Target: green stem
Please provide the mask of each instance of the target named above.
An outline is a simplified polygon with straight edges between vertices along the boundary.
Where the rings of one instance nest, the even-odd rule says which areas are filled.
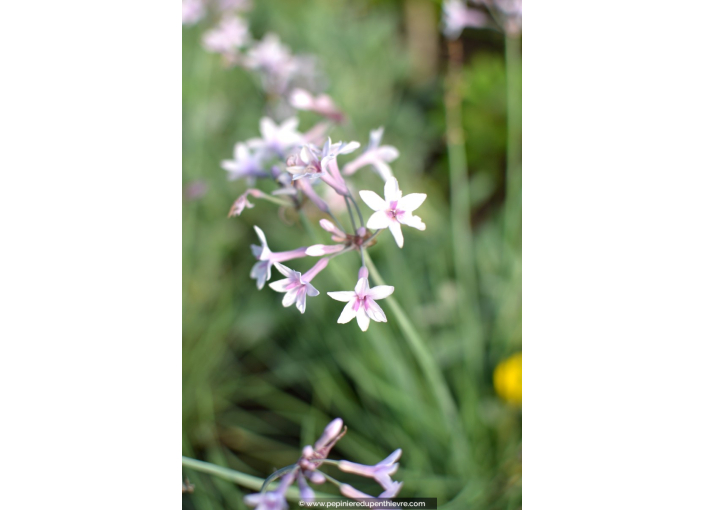
[[[351,220],[353,231],[353,233],[356,233],[357,229],[354,217],[349,201],[349,197],[345,195],[345,201],[349,215]]]
[[[444,421],[448,424],[452,438],[454,447],[452,451],[453,459],[457,468],[462,472],[466,464],[469,453],[469,447],[460,423],[458,411],[449,389],[440,369],[436,363],[433,354],[423,341],[417,331],[399,303],[392,295],[385,299],[394,314],[403,333],[444,415]],[[367,269],[377,285],[386,285],[371,258],[367,255]]]
[[[363,216],[359,207],[356,201],[350,193],[349,196],[350,199],[355,208],[359,218],[360,223],[360,227],[364,227],[364,221]]]
[[[293,465],[287,466],[276,471],[269,476],[263,483],[260,489],[260,492],[265,492],[268,485],[273,481],[285,474],[291,471],[297,467],[297,463]]]
[[[275,204],[283,206],[289,206],[293,205],[291,203],[268,194],[262,192],[261,194],[256,197],[257,198],[268,201]]]
[[[206,462],[182,456],[182,467],[217,476],[222,479],[236,483],[241,486],[258,491],[265,481],[263,479]],[[286,498],[290,500],[300,500],[300,491],[297,486],[292,486],[287,489]],[[315,491],[316,498],[335,498],[340,496]]]

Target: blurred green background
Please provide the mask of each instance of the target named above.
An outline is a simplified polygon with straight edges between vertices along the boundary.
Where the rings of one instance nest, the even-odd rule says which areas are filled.
[[[276,205],[261,201],[237,218],[226,218],[233,201],[246,189],[242,181],[228,182],[219,162],[231,157],[234,143],[258,136],[258,123],[266,107],[257,79],[243,69],[224,69],[219,56],[205,52],[199,43],[208,23],[183,28],[183,188],[200,181],[209,186],[204,196],[183,201],[183,454],[261,477],[295,461],[304,445],[313,443],[330,419],[340,416],[350,429],[330,456],[372,465],[402,447],[401,468],[394,478],[405,482],[401,496],[435,497],[447,508],[496,509],[521,507],[521,406],[498,395],[493,380],[496,365],[521,349],[520,188],[507,199],[507,87],[504,36],[491,30],[465,31],[460,41],[463,52],[457,90],[461,98],[466,167],[454,182],[449,169],[445,97],[448,50],[439,28],[440,4],[423,0],[395,1],[257,0],[247,16],[256,39],[273,31],[296,53],[315,54],[328,84],[327,91],[350,119],[331,133],[333,140],[358,140],[364,147],[371,129],[385,126],[384,143],[398,147],[400,156],[391,166],[403,192],[427,192],[428,199],[417,212],[427,224],[426,232],[405,228],[406,244],[401,251],[386,232],[369,252],[386,283],[397,287],[394,296],[411,319],[429,356],[422,362],[386,302],[380,302],[390,322],[374,324],[363,334],[355,323],[335,324],[343,305],[324,296],[327,291],[352,289],[360,261],[355,253],[336,258],[314,281],[322,296],[309,298],[306,314],[281,306],[282,295],[266,288],[259,292],[248,274],[254,262],[249,246],[258,243],[252,225],[261,226],[275,252],[330,240],[316,225],[319,216],[308,209],[312,232],[292,212],[281,217]],[[187,469],[183,472],[197,488],[183,497],[184,509],[243,509],[242,495],[251,492],[225,481]],[[440,373],[456,412],[438,400],[427,375],[428,366]],[[383,183],[367,168],[351,178],[354,187],[382,192]],[[452,185],[467,179],[468,201],[452,205],[459,198]],[[376,493],[373,482],[340,475],[361,490]],[[302,132],[313,125],[318,117],[307,112],[300,114]],[[313,262],[302,259],[289,265],[304,272]],[[511,90],[520,114],[520,83]],[[336,493],[328,484],[315,489]]]

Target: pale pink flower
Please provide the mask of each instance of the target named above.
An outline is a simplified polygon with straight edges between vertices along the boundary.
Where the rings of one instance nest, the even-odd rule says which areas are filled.
[[[400,152],[395,147],[388,145],[380,146],[382,136],[385,128],[381,127],[370,132],[370,141],[368,146],[363,153],[355,159],[344,166],[342,173],[345,175],[350,175],[354,173],[359,169],[367,165],[372,165],[376,171],[385,182],[393,177],[392,171],[388,164],[398,158]]]
[[[282,478],[280,483],[276,490],[263,493],[255,493],[244,496],[244,503],[251,507],[255,507],[255,510],[286,510],[288,506],[285,495],[288,488],[293,482],[296,474],[293,471],[288,473]]]
[[[426,226],[419,217],[412,214],[425,200],[428,195],[420,193],[413,193],[402,197],[402,193],[398,186],[398,182],[394,177],[385,182],[384,191],[385,199],[383,199],[373,191],[363,190],[359,192],[361,198],[370,208],[376,211],[369,219],[367,223],[367,228],[375,230],[389,228],[399,247],[403,247],[404,240],[401,228],[402,224],[421,230],[425,230]]]
[[[386,322],[387,320],[383,311],[376,301],[387,297],[393,293],[395,287],[386,285],[377,286],[370,289],[366,271],[360,271],[360,277],[354,291],[348,291],[328,292],[328,295],[335,300],[347,303],[340,316],[337,322],[343,324],[351,321],[356,316],[359,327],[363,331],[367,331],[371,319],[377,322]]]
[[[323,433],[313,446],[308,445],[303,448],[302,452],[302,456],[298,463],[302,469],[315,473],[317,468],[328,455],[330,451],[334,446],[345,434],[347,429],[344,426],[342,418],[336,418],[327,425]],[[312,475],[308,477],[315,483],[319,483]]]
[[[481,10],[469,8],[463,0],[445,0],[443,4],[443,16],[444,32],[445,36],[452,39],[456,39],[461,33],[464,28],[482,28],[488,25],[489,21],[489,17]]]
[[[252,46],[248,52],[244,60],[244,66],[250,69],[261,71],[264,87],[268,90],[278,93],[282,93],[295,73],[297,72],[300,66],[299,62],[292,54],[289,48],[281,43],[278,35],[269,33],[260,41]]]
[[[182,25],[191,25],[196,23],[204,17],[205,13],[205,7],[202,0],[182,0]]]
[[[233,180],[245,178],[250,186],[257,178],[266,177],[270,175],[264,170],[263,165],[264,153],[260,150],[254,150],[245,143],[239,142],[235,145],[233,153],[234,159],[230,160],[225,160],[221,162],[221,167],[228,172],[228,179]]]
[[[319,291],[310,283],[315,276],[323,269],[327,266],[329,259],[323,258],[318,261],[309,271],[303,274],[297,271],[291,269],[277,262],[274,262],[275,267],[287,278],[269,284],[270,288],[277,292],[285,293],[283,300],[283,307],[289,307],[295,303],[298,310],[303,314],[306,308],[306,296],[315,296],[319,295]]]
[[[338,467],[341,471],[375,479],[386,491],[394,486],[391,477],[397,470],[399,465],[396,461],[401,457],[402,449],[397,449],[386,458],[375,465],[371,466],[359,464],[343,460],[339,462]]]
[[[278,126],[271,118],[265,117],[260,120],[260,131],[263,138],[252,139],[247,142],[251,148],[264,150],[269,154],[284,158],[286,153],[291,149],[299,145],[303,142],[302,134],[297,131],[299,121],[295,117],[287,119]]]
[[[250,278],[257,280],[257,288],[261,290],[266,282],[271,278],[271,266],[276,262],[280,262],[298,258],[305,257],[306,246],[294,250],[283,252],[272,252],[269,248],[263,231],[258,226],[253,226],[262,244],[261,246],[251,245],[252,253],[258,261],[253,267],[250,273]]]
[[[305,90],[300,88],[295,88],[291,93],[289,97],[289,101],[292,106],[298,110],[311,111],[328,118],[337,123],[343,122],[345,118],[344,114],[337,107],[329,95],[323,94],[316,96]]]
[[[206,49],[211,52],[223,54],[233,61],[238,50],[246,45],[249,41],[249,29],[247,24],[241,17],[233,16],[224,19],[213,29],[206,32],[203,37],[203,44]]]
[[[300,492],[300,496],[302,500],[309,503],[315,500],[315,494],[314,492],[307,483],[304,474],[301,472],[299,472],[297,478],[298,483]]]

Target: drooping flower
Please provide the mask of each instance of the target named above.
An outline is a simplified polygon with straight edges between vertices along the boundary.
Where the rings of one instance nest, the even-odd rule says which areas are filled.
[[[394,483],[390,478],[397,470],[399,465],[396,461],[401,457],[402,449],[397,449],[385,459],[372,466],[359,464],[343,460],[339,462],[338,466],[341,471],[375,479],[385,490],[391,489]]]
[[[268,154],[284,158],[286,153],[290,150],[303,142],[302,134],[297,131],[299,120],[294,117],[286,120],[277,126],[273,120],[267,117],[260,119],[260,130],[262,137],[261,139],[252,139],[248,141],[248,145],[254,149],[260,149],[266,151]]]
[[[244,496],[244,501],[247,506],[255,507],[255,510],[286,510],[288,506],[285,495],[288,488],[295,479],[295,473],[292,471],[283,476],[279,485],[274,491],[269,491],[262,493],[255,493]]]
[[[229,63],[234,63],[237,54],[240,48],[244,47],[249,41],[249,29],[247,23],[241,18],[237,16],[232,16],[224,19],[214,28],[206,32],[203,37],[203,45],[207,51],[223,54],[227,59]]]
[[[317,473],[316,469],[321,464],[322,460],[326,459],[330,451],[334,446],[346,433],[346,429],[341,418],[336,418],[327,425],[322,435],[314,444],[314,446],[308,445],[303,448],[301,457],[299,460],[299,464],[303,469],[312,473]],[[315,483],[318,483],[312,474],[308,477]]]
[[[244,60],[245,67],[261,72],[263,84],[266,90],[278,94],[283,93],[288,84],[300,67],[298,60],[293,56],[289,48],[281,43],[278,35],[270,33],[265,35],[263,39],[251,47]]]
[[[323,269],[327,266],[329,259],[323,258],[318,261],[310,270],[303,274],[297,271],[291,269],[277,262],[273,262],[275,266],[286,278],[269,284],[270,288],[277,292],[285,293],[283,300],[283,307],[289,307],[295,303],[298,310],[303,314],[306,308],[306,296],[315,296],[319,295],[319,291],[310,283],[315,276]]]
[[[328,118],[337,123],[343,122],[345,118],[344,114],[337,107],[332,99],[329,95],[323,94],[316,96],[305,90],[300,88],[295,88],[289,96],[289,101],[292,106],[299,110],[311,111]]]
[[[369,144],[365,151],[355,159],[344,166],[343,171],[343,175],[351,175],[361,168],[367,165],[372,165],[380,176],[385,182],[393,177],[392,171],[388,164],[398,158],[399,152],[395,147],[388,145],[380,146],[382,136],[385,128],[381,127],[370,132],[370,139]]]
[[[255,189],[247,189],[244,193],[237,198],[233,204],[227,217],[232,217],[241,215],[245,208],[252,208],[255,206],[248,199],[248,195],[258,198],[262,196],[261,190]]]
[[[264,170],[263,165],[264,155],[261,150],[252,150],[246,143],[238,142],[235,146],[233,153],[234,159],[230,160],[225,160],[221,162],[221,167],[228,172],[228,179],[233,180],[245,178],[250,186],[254,183],[257,178],[269,177],[269,174]]]
[[[402,224],[421,230],[425,230],[426,226],[419,217],[412,214],[425,200],[428,195],[421,193],[414,193],[403,196],[398,186],[398,182],[394,177],[385,182],[384,191],[385,199],[383,199],[373,191],[363,190],[359,192],[361,198],[370,208],[376,211],[369,219],[367,223],[367,228],[376,230],[377,229],[389,228],[399,247],[403,247],[404,240],[401,228]]]
[[[299,486],[300,494],[301,499],[309,503],[315,501],[315,494],[314,492],[307,483],[304,475],[302,471],[298,473],[297,480]]]
[[[443,3],[443,22],[444,26],[443,30],[446,37],[456,39],[461,33],[464,28],[482,28],[488,25],[489,19],[487,15],[480,10],[470,8],[465,4],[464,0],[445,0]]]
[[[271,266],[276,262],[280,262],[298,258],[305,257],[306,246],[294,250],[283,252],[272,252],[269,248],[263,231],[258,226],[253,226],[262,244],[261,246],[251,245],[252,253],[258,261],[253,267],[250,273],[250,278],[257,280],[257,287],[260,291],[266,282],[271,278]]]
[[[347,302],[337,322],[342,324],[347,323],[356,316],[359,327],[363,331],[367,331],[371,319],[377,322],[387,322],[386,317],[382,309],[376,302],[376,300],[383,299],[392,294],[394,290],[394,286],[382,285],[370,289],[368,281],[368,273],[364,267],[360,271],[360,277],[353,291],[346,291],[328,292],[329,296],[338,301]]]

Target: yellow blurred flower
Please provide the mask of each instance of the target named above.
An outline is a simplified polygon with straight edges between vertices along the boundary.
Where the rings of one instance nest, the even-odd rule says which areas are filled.
[[[522,401],[522,353],[517,353],[499,363],[494,371],[493,379],[495,390],[501,398],[512,404],[521,405]]]

